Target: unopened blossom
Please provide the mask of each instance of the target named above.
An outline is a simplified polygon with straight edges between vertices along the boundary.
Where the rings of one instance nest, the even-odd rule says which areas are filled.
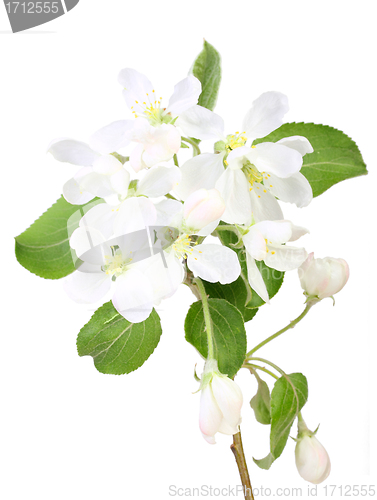
[[[201,82],[191,74],[177,84],[167,106],[163,107],[162,98],[156,92],[152,84],[146,76],[133,69],[127,68],[120,72],[118,79],[123,88],[123,97],[136,120],[122,120],[111,123],[94,134],[91,139],[91,144],[104,154],[111,153],[127,146],[132,142],[136,144],[130,155],[130,163],[135,171],[139,171],[144,168],[149,168],[163,161],[169,161],[178,151],[181,145],[181,134],[173,122],[182,113],[197,103],[201,90]]]
[[[304,289],[306,295],[323,299],[332,296],[340,291],[344,287],[348,280],[349,276],[349,268],[347,263],[344,259],[328,257],[315,259],[312,252],[298,270],[302,288]]]
[[[326,480],[330,473],[331,469],[331,465],[329,456],[326,450],[318,440],[315,435],[316,433],[309,430],[301,417],[298,425],[299,429],[295,451],[295,459],[297,468],[300,475],[305,480],[314,484],[319,484]]]
[[[120,160],[111,154],[101,154],[83,142],[69,139],[53,141],[50,145],[48,151],[59,161],[69,163],[83,167],[76,173],[74,177],[64,184],[63,189],[63,196],[70,203],[79,205],[87,203],[97,196],[103,198],[116,194],[123,195],[127,190],[130,179],[130,175]]]
[[[158,225],[167,226],[164,237],[165,241],[164,249],[167,254],[172,254],[177,261],[187,260],[187,266],[194,274],[209,282],[218,282],[225,284],[235,281],[240,274],[241,269],[237,254],[229,248],[222,245],[202,243],[198,245],[197,236],[209,236],[217,226],[225,208],[223,200],[217,190],[211,190],[201,189],[191,194],[183,205],[179,202],[172,200],[166,200],[157,204],[158,218]]]
[[[209,358],[206,362],[201,381],[200,391],[201,390],[199,425],[202,434],[208,443],[215,444],[215,435],[218,432],[228,435],[233,435],[239,432],[239,426],[241,422],[241,410],[243,402],[242,392],[236,383],[218,370],[217,360]]]
[[[289,221],[282,220],[280,221],[263,221],[255,224],[248,228],[244,229],[245,233],[241,236],[245,247],[248,272],[248,280],[252,289],[266,302],[269,303],[269,295],[264,281],[255,261],[264,261],[266,265],[273,269],[280,271],[287,271],[299,268],[307,257],[307,251],[303,248],[299,248],[286,245],[287,242],[296,240],[301,236],[308,232],[306,229],[295,226]]]
[[[288,102],[286,96],[278,92],[266,92],[255,101],[245,117],[242,132],[226,136],[224,132],[224,123],[221,117],[209,110],[200,106],[194,106],[184,113],[177,122],[184,132],[199,139],[214,139],[218,141],[215,146],[218,152],[214,154],[206,153],[199,155],[188,161],[182,167],[182,180],[176,191],[181,198],[185,199],[192,192],[200,187],[218,189],[227,205],[222,219],[229,223],[246,224],[250,223],[252,213],[256,221],[282,219],[283,215],[276,197],[283,201],[294,203],[301,208],[309,204],[313,196],[310,184],[300,172],[303,163],[302,156],[314,151],[308,140],[302,136],[287,137],[275,143],[268,142],[251,145],[255,139],[264,137],[283,124],[283,115],[288,111]]]

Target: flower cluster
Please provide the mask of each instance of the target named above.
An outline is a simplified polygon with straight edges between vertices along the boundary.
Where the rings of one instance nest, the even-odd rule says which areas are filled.
[[[96,303],[109,294],[116,310],[131,323],[145,322],[156,305],[173,294],[183,282],[192,286],[196,278],[223,285],[235,282],[242,272],[237,249],[242,248],[246,257],[247,279],[251,289],[268,304],[270,297],[257,262],[263,261],[268,267],[280,271],[299,270],[301,283],[308,300],[320,300],[334,295],[345,285],[349,273],[347,264],[341,259],[314,259],[304,248],[289,245],[309,231],[284,219],[281,202],[292,203],[299,207],[306,207],[313,198],[311,186],[301,171],[304,156],[314,151],[307,138],[299,136],[286,137],[275,143],[262,140],[281,125],[288,108],[288,97],[278,92],[266,92],[254,101],[245,116],[239,132],[227,133],[221,116],[197,104],[202,89],[200,81],[191,75],[178,82],[168,102],[164,102],[146,76],[128,67],[120,72],[119,81],[132,118],[111,123],[92,134],[88,144],[70,139],[56,140],[50,144],[49,151],[57,160],[79,166],[80,170],[63,187],[64,198],[75,206],[93,202],[70,237],[70,245],[75,256],[77,270],[65,281],[65,289],[73,300],[83,303]],[[242,394],[235,382],[220,372],[214,354],[209,353],[201,381],[200,429],[208,443],[215,443],[215,433],[236,434],[241,420]],[[328,475],[329,467],[313,433],[301,431],[296,452],[296,461],[302,476],[317,483]],[[221,235],[224,230],[237,235],[237,243],[224,245]],[[313,476],[307,469],[307,453],[312,453],[318,472]],[[200,153],[199,142],[213,140],[213,152]],[[193,147],[193,157],[180,164],[179,154],[186,154],[189,146]]]

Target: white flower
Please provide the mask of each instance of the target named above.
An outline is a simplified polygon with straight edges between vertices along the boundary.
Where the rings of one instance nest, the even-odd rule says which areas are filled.
[[[297,442],[295,450],[295,459],[297,468],[300,475],[305,480],[314,484],[320,484],[329,476],[331,469],[331,465],[329,455],[323,446],[315,436],[315,431],[314,433],[309,430],[302,419],[299,423],[299,433],[297,438]]]
[[[194,106],[184,113],[176,122],[188,135],[201,139],[217,139],[216,148],[221,153],[215,154],[205,153],[197,156],[182,165],[182,180],[176,191],[183,200],[195,190],[203,187],[207,189],[215,187],[219,190],[226,203],[226,210],[222,218],[227,223],[249,224],[252,212],[255,220],[278,220],[284,218],[276,198],[293,203],[300,207],[306,206],[312,200],[312,190],[310,184],[300,172],[302,164],[302,156],[314,151],[306,138],[298,136],[285,138],[275,143],[263,143],[250,147],[246,146],[247,141],[253,141],[258,138],[263,138],[282,124],[282,120],[289,107],[286,96],[277,92],[266,92],[255,101],[244,119],[243,128],[244,132],[225,136],[223,120],[216,114],[200,106]]]
[[[137,248],[140,242],[143,246],[145,241],[138,241],[132,234],[129,238],[125,237],[116,238],[108,242],[104,242],[94,247],[80,256],[82,263],[78,271],[74,272],[64,283],[65,289],[69,296],[74,300],[81,303],[93,303],[103,298],[113,286],[112,302],[117,311],[129,321],[135,323],[143,321],[148,318],[153,308],[154,300],[154,289],[142,263],[133,263],[134,253],[143,252],[143,248]]]
[[[332,296],[340,291],[344,287],[348,280],[349,276],[349,268],[346,260],[329,257],[322,259],[314,259],[314,253],[311,253],[298,271],[302,287],[307,295],[323,299]]]
[[[148,78],[135,70],[127,68],[120,72],[118,79],[124,89],[123,94],[127,104],[136,119],[134,121],[126,120],[114,122],[95,133],[91,139],[91,144],[104,154],[111,153],[127,146],[131,141],[138,143],[130,156],[130,163],[135,171],[151,167],[162,161],[169,161],[178,151],[181,144],[181,136],[179,131],[173,123],[177,116],[197,103],[201,90],[200,81],[192,75],[187,77],[177,84],[166,108],[161,107],[161,97],[157,97],[155,90]]]
[[[114,156],[110,154],[106,154],[102,155],[83,142],[69,139],[53,141],[47,150],[59,161],[66,162],[84,167],[76,173],[76,175],[63,186],[63,194],[66,200],[72,204],[85,204],[97,196],[103,198],[116,194],[122,195],[127,192],[130,176],[123,164]]]
[[[250,227],[242,237],[243,242],[245,246],[248,272],[248,280],[252,289],[266,302],[269,303],[269,297],[265,283],[255,261],[264,261],[266,265],[273,269],[280,271],[286,271],[297,269],[304,262],[307,257],[307,253],[304,248],[300,248],[288,246],[284,243],[297,240],[301,236],[308,232],[306,229],[295,226],[290,222],[282,220],[283,221],[265,221],[257,223]]]
[[[164,246],[166,253],[174,255],[177,262],[187,258],[187,266],[194,274],[209,282],[218,282],[225,284],[235,281],[240,274],[241,270],[237,255],[234,251],[224,246],[216,244],[197,244],[195,236],[207,236],[212,233],[217,226],[225,207],[219,193],[215,190],[208,190],[202,189],[191,194],[183,205],[179,202],[172,200],[166,200],[156,205],[158,213],[157,225],[167,226],[166,233],[163,237],[166,242]]]
[[[228,435],[233,435],[239,432],[239,426],[241,422],[241,410],[243,402],[242,392],[236,383],[225,375],[219,372],[216,360],[213,359],[206,362],[202,377],[201,386],[200,414],[199,423],[202,434],[208,443],[215,444],[215,434],[218,432]]]

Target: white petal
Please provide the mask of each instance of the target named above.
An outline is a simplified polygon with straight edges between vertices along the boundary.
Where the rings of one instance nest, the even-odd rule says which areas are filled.
[[[185,278],[185,273],[183,265],[181,261],[175,257],[173,253],[167,253],[160,250],[154,245],[153,250],[155,254],[154,256],[144,262],[143,272],[152,285],[154,297],[154,304],[158,303],[163,299],[167,298],[173,295]]]
[[[279,92],[270,91],[263,94],[253,102],[252,106],[244,118],[243,127],[247,137],[253,139],[265,137],[273,131],[282,125],[284,116],[289,109],[287,96]]]
[[[118,77],[118,81],[125,90],[123,91],[123,95],[129,108],[134,110],[136,112],[144,112],[146,105],[142,105],[144,101],[149,105],[155,101],[155,95],[152,84],[146,76],[131,68],[125,68],[120,73]]]
[[[283,213],[279,204],[275,197],[266,189],[264,185],[254,182],[253,186],[250,192],[250,199],[252,211],[256,222],[267,220],[280,220],[284,219]]]
[[[248,233],[243,236],[243,242],[247,251],[253,259],[255,259],[259,261],[264,260],[266,253],[266,243],[265,238],[262,233],[258,229],[258,224],[251,227]]]
[[[85,273],[77,271],[66,279],[63,286],[66,292],[70,297],[72,299],[80,303],[93,303],[99,300],[110,290],[111,284],[111,279],[104,272],[92,273]]]
[[[192,75],[190,75],[175,85],[173,93],[171,97],[167,108],[165,113],[169,113],[174,117],[179,115],[191,107],[197,104],[198,99],[201,93],[201,84],[199,80]]]
[[[118,278],[117,277],[115,291],[112,300],[114,306],[119,313],[126,319],[132,323],[138,323],[146,320],[152,311],[153,307],[153,290],[149,280],[145,277],[143,273],[136,269],[131,268]]]
[[[165,199],[155,205],[156,210],[157,214],[156,223],[157,226],[168,226],[171,224],[172,220],[176,218],[177,214],[183,215],[183,207],[182,203],[175,200]]]
[[[188,266],[195,275],[200,277],[205,280],[213,283],[218,282],[222,284],[227,284],[236,280],[240,274],[241,270],[239,261],[236,253],[229,248],[221,245],[211,244],[202,244],[194,247],[192,254],[189,255],[187,262]]]
[[[92,167],[84,167],[71,179],[64,184],[63,189],[63,195],[66,200],[69,203],[76,205],[81,205],[86,203],[92,200],[95,195],[84,190],[80,187],[80,183],[81,179],[92,172]]]
[[[151,127],[148,135],[143,141],[144,151],[142,158],[143,162],[150,168],[159,163],[170,160],[178,151],[180,149],[181,141],[181,137],[179,131],[175,126],[168,124],[164,124],[157,128]]]
[[[266,286],[261,274],[256,264],[254,259],[246,252],[247,263],[248,275],[248,280],[251,287],[266,303],[269,303],[269,298]]]
[[[130,175],[128,171],[123,167],[119,171],[112,175],[111,175],[110,179],[111,185],[115,192],[120,194],[121,195],[126,196],[127,194],[130,181]]]
[[[260,172],[265,172],[276,175],[281,178],[285,178],[297,173],[301,169],[303,161],[300,153],[294,149],[282,145],[277,143],[265,143],[257,144],[253,151],[250,161],[257,167]]]
[[[265,264],[270,267],[277,270],[282,271],[287,271],[299,268],[304,261],[305,261],[307,257],[307,253],[305,249],[301,248],[293,247],[285,245],[268,245],[269,251],[265,258]]]
[[[176,123],[177,126],[180,127],[187,136],[196,138],[202,140],[226,140],[224,133],[224,121],[219,115],[199,105],[195,105],[180,115]]]
[[[297,151],[303,156],[311,153],[314,151],[312,146],[307,138],[302,136],[291,136],[282,139],[276,142],[278,143],[296,150]]]
[[[191,194],[201,188],[208,189],[214,188],[216,183],[224,171],[224,167],[223,162],[224,154],[219,154],[203,153],[185,162],[180,169],[182,176],[180,183],[175,189],[175,191],[180,198],[184,200]]]
[[[203,388],[201,392],[200,405],[199,425],[202,433],[207,436],[213,436],[217,433],[220,426],[223,418],[222,413],[218,406],[213,394],[210,383],[207,386]]]
[[[94,161],[93,166],[93,171],[99,174],[110,175],[114,174],[124,167],[123,166],[122,163],[116,158],[112,155],[108,154],[110,155],[105,155],[101,156]]]
[[[278,244],[285,243],[291,239],[292,233],[292,222],[283,220],[277,221],[270,221],[266,220],[258,223],[252,227],[259,231],[267,241],[268,244]]]
[[[98,154],[94,151],[85,143],[74,140],[66,139],[52,142],[49,146],[48,151],[53,155],[56,160],[82,166],[91,166],[96,158],[98,157]]]
[[[147,167],[142,158],[142,155],[144,151],[144,148],[142,144],[139,144],[135,146],[130,155],[130,163],[134,171],[137,172]]]
[[[114,230],[115,234],[120,235],[126,234],[145,229],[150,226],[155,225],[157,215],[156,210],[152,202],[148,199],[144,197],[133,197],[125,200],[121,205],[114,224]]]
[[[179,168],[175,166],[170,167],[158,166],[148,171],[138,185],[137,194],[144,195],[150,197],[158,197],[163,196],[170,192],[177,185],[181,178],[181,173]]]
[[[292,234],[289,240],[290,241],[295,241],[299,239],[301,237],[310,232],[309,230],[303,227],[297,226],[293,224],[291,224],[292,228]]]
[[[112,187],[110,177],[106,175],[103,175],[93,172],[86,175],[80,179],[79,184],[82,191],[87,191],[98,197],[103,198],[112,194],[114,191]]]
[[[89,143],[94,150],[102,154],[109,154],[115,152],[119,149],[127,146],[132,139],[134,121],[130,120],[118,120],[100,129],[91,136]]]
[[[113,227],[114,221],[117,213],[115,209],[105,203],[100,203],[89,210],[82,218],[79,225],[83,230],[91,232],[93,229],[99,231],[103,236],[106,240],[107,239],[114,235]],[[95,246],[98,243],[94,243]]]
[[[226,205],[226,209],[222,217],[222,220],[229,223],[246,224],[250,222],[251,216],[251,206],[249,192],[249,184],[243,172],[238,169],[227,168],[217,182],[215,187],[220,193]]]
[[[311,186],[307,179],[299,172],[283,179],[271,173],[268,181],[269,189],[273,195],[282,201],[296,204],[297,207],[301,208],[306,206],[313,200],[313,194]]]

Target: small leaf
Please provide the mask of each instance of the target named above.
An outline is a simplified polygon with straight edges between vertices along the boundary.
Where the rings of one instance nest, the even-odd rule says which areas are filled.
[[[275,142],[285,137],[297,135],[303,136],[307,138],[313,146],[314,152],[304,156],[301,172],[308,180],[313,190],[314,197],[318,196],[335,184],[343,180],[367,174],[367,170],[361,154],[355,142],[345,134],[339,130],[328,126],[310,123],[288,123],[283,125],[265,138],[256,140],[254,144],[261,142]]]
[[[270,453],[264,459],[258,460],[254,459],[254,461],[261,469],[269,469],[272,464],[282,453],[287,442],[292,424],[306,402],[308,397],[308,389],[306,377],[300,373],[295,373],[283,376],[277,380],[271,394],[271,422],[270,445]]]
[[[202,91],[198,101],[198,104],[213,111],[215,107],[217,99],[221,78],[221,59],[219,54],[213,46],[206,41],[204,41],[204,46],[202,51],[197,58],[194,63],[192,70],[193,75],[198,78],[202,85]]]
[[[62,197],[25,231],[20,235],[16,237],[16,244],[15,249],[17,259],[21,265],[31,272],[43,278],[50,279],[58,279],[66,276],[75,271],[75,255],[69,244],[69,238],[72,233],[78,226],[80,220],[90,208],[101,202],[101,200],[95,200],[83,205],[71,205]]]
[[[260,423],[268,426],[271,422],[271,400],[270,391],[268,386],[266,382],[260,378],[256,372],[255,373],[258,384],[258,389],[256,395],[251,399],[250,404],[251,407],[254,411],[256,420]]]
[[[78,356],[92,356],[97,370],[102,373],[119,375],[132,372],[142,366],[158,345],[162,332],[159,315],[153,310],[150,316],[144,322],[132,324],[117,312],[111,302],[107,302],[96,311],[88,323],[80,330],[77,340]]]
[[[221,299],[209,299],[208,301],[213,327],[215,350],[215,356],[218,362],[219,370],[224,374],[231,378],[236,374],[241,367],[244,361],[246,353],[246,334],[243,317],[236,307],[225,300]],[[205,359],[208,355],[208,347],[202,302],[198,301],[191,305],[185,320],[185,337],[187,341],[195,347]]]

